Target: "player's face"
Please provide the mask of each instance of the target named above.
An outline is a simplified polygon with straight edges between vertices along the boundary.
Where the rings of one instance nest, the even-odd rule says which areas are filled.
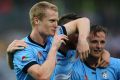
[[[96,35],[93,35],[91,32],[88,39],[89,43],[90,51],[91,51],[91,55],[97,58],[99,58],[101,55],[105,46],[105,39],[106,41],[105,37],[106,37],[104,32],[97,32]]]
[[[54,11],[50,9],[47,9],[46,12],[45,18],[44,16],[43,19],[42,19],[40,24],[39,31],[40,31],[46,35],[48,36],[49,35],[53,36],[55,34],[57,26],[59,25],[57,25],[58,19],[58,12]]]

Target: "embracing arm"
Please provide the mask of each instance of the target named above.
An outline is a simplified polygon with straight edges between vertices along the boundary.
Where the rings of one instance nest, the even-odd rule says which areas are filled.
[[[7,58],[8,64],[10,68],[10,69],[14,69],[13,64],[13,56],[14,54],[13,53],[17,50],[21,50],[25,48],[26,46],[27,48],[27,44],[22,40],[15,40],[10,44],[9,45],[6,51],[7,51]]]
[[[79,18],[70,22],[69,22],[64,25],[66,29],[67,33],[67,35],[69,35],[75,33],[77,30],[79,34],[78,37],[77,49],[78,55],[80,52],[80,57],[82,58],[86,58],[88,56],[89,50],[89,46],[87,40],[88,34],[89,36],[90,28],[90,22],[88,18],[82,17],[84,18]]]
[[[70,22],[69,22],[64,25],[66,29],[68,35],[75,33],[77,30],[79,33],[79,40],[86,39],[89,33],[90,29],[90,22],[88,18],[82,17],[84,18],[79,18]]]
[[[109,51],[108,51],[104,49],[103,53],[100,58],[98,62],[98,65],[96,66],[103,67],[107,67],[109,65],[110,61],[110,55]]]

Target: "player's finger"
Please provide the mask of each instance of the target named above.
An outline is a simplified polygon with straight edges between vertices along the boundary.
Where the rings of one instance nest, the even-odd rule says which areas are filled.
[[[82,53],[79,53],[81,61],[82,60],[83,62],[83,57]]]
[[[100,65],[102,67],[106,67],[109,63],[104,60],[103,59]]]
[[[88,51],[86,51],[84,55],[84,59],[85,61],[88,55]]]
[[[11,44],[10,46],[20,46],[18,45],[22,46],[25,46],[26,48],[27,45],[24,40],[14,40]]]
[[[18,43],[14,46],[17,47],[27,47],[27,44],[25,43]]]
[[[13,49],[13,46],[10,50],[10,54],[11,53],[17,50],[21,50],[25,48],[26,47],[14,47]]]
[[[98,65],[102,67],[104,62],[106,61],[102,60],[98,63],[100,64]]]
[[[82,52],[81,54],[82,56],[83,61],[85,58],[85,52]]]
[[[17,41],[16,40],[15,44],[21,46],[27,47],[27,43],[26,45],[25,41],[21,40]]]
[[[61,35],[61,39],[66,40],[70,40],[67,38],[69,37],[65,35]]]
[[[62,43],[66,45],[65,41],[63,40],[61,40],[61,44]]]

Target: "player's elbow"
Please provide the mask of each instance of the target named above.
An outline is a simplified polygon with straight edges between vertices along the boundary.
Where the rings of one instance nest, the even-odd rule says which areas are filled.
[[[89,18],[85,17],[83,17],[86,21],[90,22]]]
[[[79,29],[83,30],[82,29],[88,30],[89,31],[90,30],[90,21],[89,18],[86,17],[83,17],[83,18],[79,18],[77,22],[78,24],[77,25],[80,25],[78,27],[81,27]],[[81,28],[83,28],[81,29]],[[84,26],[84,27],[83,27]]]
[[[85,17],[83,17],[80,19],[84,22],[90,23],[90,22],[89,18]]]

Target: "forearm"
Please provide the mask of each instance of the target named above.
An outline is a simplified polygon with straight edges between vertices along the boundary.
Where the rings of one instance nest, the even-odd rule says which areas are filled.
[[[67,33],[67,35],[69,35],[74,33],[79,32],[79,37],[85,39],[86,39],[87,35],[88,36],[90,29],[90,23],[89,19],[84,17],[85,18],[80,18],[67,23],[64,25],[66,29]]]
[[[77,29],[79,33],[78,37],[77,50],[77,57],[79,55],[81,60],[83,60],[87,58],[90,51],[89,50],[89,45],[87,39],[88,36],[90,31],[90,22],[88,18],[84,18],[80,19],[77,19],[76,23]]]
[[[79,32],[78,41],[85,40],[86,40],[87,36],[88,37],[90,30],[90,22],[88,18],[81,18],[83,19],[79,19],[76,21],[78,32]]]
[[[57,50],[53,47],[52,47],[49,52],[48,55],[48,56],[45,62],[41,65],[36,64],[36,65],[31,66],[28,70],[28,72],[34,79],[39,80],[49,80],[52,73],[54,69],[56,61],[56,56]]]
[[[56,62],[56,56],[57,50],[53,47],[52,47],[49,52],[48,55],[47,60],[42,64],[41,69],[42,67],[42,72],[43,72],[45,73],[41,76],[50,77],[52,73],[54,70]]]

